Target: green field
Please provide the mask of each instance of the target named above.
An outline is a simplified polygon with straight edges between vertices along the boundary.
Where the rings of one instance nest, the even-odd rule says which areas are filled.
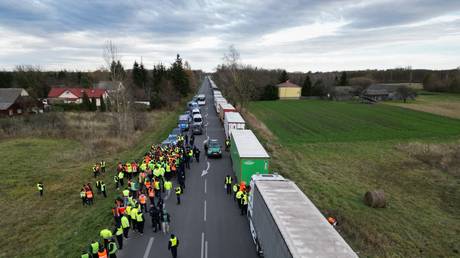
[[[383,140],[396,139],[433,138],[460,135],[460,120],[451,119],[439,116],[386,105],[368,105],[356,103],[317,101],[280,101],[276,102],[262,101],[251,103],[250,108],[251,112],[261,119],[280,140],[286,144],[325,142],[343,142]]]
[[[295,181],[324,214],[337,217],[339,222],[338,230],[361,257],[453,257],[459,255],[460,209],[460,161],[460,120],[453,119],[386,105],[370,105],[350,103],[321,101],[270,101],[250,103],[249,109],[265,126],[249,122],[272,156],[271,169]],[[373,209],[364,205],[362,201],[365,191],[383,188],[389,203],[386,209]]]
[[[91,239],[98,239],[100,230],[107,227],[111,228],[113,220],[111,212],[111,208],[116,195],[112,177],[116,162],[120,160],[131,160],[139,158],[148,148],[153,143],[162,140],[176,124],[177,112],[164,112],[158,119],[154,128],[150,131],[145,133],[135,145],[125,147],[123,151],[114,154],[110,156],[94,156],[89,161],[84,153],[89,152],[88,146],[83,145],[76,141],[56,138],[15,138],[0,141],[0,175],[2,179],[0,183],[0,205],[4,208],[0,225],[0,243],[2,247],[0,251],[0,257],[78,257]],[[108,198],[96,196],[95,205],[91,207],[82,207],[79,194],[82,184],[89,182],[94,186],[95,181],[91,174],[91,164],[104,158],[108,164],[107,174],[104,179],[108,192]],[[44,197],[40,198],[36,189],[37,181],[43,181],[45,188]]]

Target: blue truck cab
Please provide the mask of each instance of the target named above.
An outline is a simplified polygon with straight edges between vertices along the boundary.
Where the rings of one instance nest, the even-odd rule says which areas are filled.
[[[189,115],[180,115],[178,121],[178,127],[183,131],[188,131],[189,129]]]

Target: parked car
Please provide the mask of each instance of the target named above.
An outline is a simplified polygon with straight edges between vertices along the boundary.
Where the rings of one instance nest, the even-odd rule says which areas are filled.
[[[205,141],[205,146],[204,146],[206,153],[208,157],[216,157],[221,158],[222,156],[222,152],[221,145],[217,139],[211,139],[207,141]]]
[[[193,124],[192,126],[192,130],[191,128],[193,134],[196,135],[201,135],[203,132],[203,127],[201,125],[197,124]]]

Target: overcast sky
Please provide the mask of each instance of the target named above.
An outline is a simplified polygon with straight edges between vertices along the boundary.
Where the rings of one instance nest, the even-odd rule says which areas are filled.
[[[247,0],[209,1],[203,0],[151,1],[123,0],[0,0],[0,69],[12,69],[17,65],[39,65],[44,69],[51,70],[68,69],[93,70],[103,66],[102,50],[106,40],[112,40],[119,48],[124,66],[130,68],[135,60],[141,61],[150,69],[157,62],[171,63],[177,53],[190,62],[192,68],[211,71],[222,62],[223,55],[232,43],[239,51],[244,63],[266,68],[281,68],[290,71],[324,71],[404,67],[440,69],[460,67],[460,0],[362,0],[298,0]]]

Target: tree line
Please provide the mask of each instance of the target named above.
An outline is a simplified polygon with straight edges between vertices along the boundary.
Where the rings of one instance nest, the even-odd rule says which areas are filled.
[[[433,71],[435,70],[412,69],[411,67],[382,70],[345,71],[325,72],[297,72],[289,73],[284,70],[278,69],[265,69],[241,63],[239,52],[232,45],[224,56],[224,63],[218,66],[213,78],[229,99],[234,103],[244,107],[245,103],[251,100],[273,100],[278,98],[277,84],[289,81],[302,87],[301,95],[307,97],[311,96],[320,97],[328,96],[328,94],[334,94],[334,88],[342,86],[352,86],[358,95],[369,86],[376,83],[423,83],[424,89],[429,91],[460,92],[460,69],[445,70]]]

